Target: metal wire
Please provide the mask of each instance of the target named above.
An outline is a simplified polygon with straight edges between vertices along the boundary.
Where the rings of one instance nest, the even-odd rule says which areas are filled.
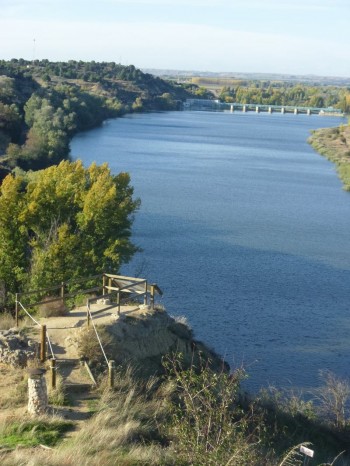
[[[94,329],[99,343],[103,354],[106,361],[108,367],[109,362],[104,350],[103,347],[102,343],[99,336],[95,325],[93,321],[92,315],[90,311],[89,306],[87,306],[87,311],[89,315]]]
[[[41,326],[41,324],[34,319],[30,314],[24,307],[21,303],[22,302],[17,301],[18,303],[27,315],[39,326]]]
[[[42,325],[34,319],[31,315],[24,307],[21,303],[22,302],[17,301],[18,303],[26,314],[35,322],[35,324],[39,326],[40,327],[42,327]],[[51,353],[53,358],[55,358],[54,352],[53,351],[51,342],[47,330],[46,332],[46,336],[50,350]]]
[[[52,354],[52,358],[56,359],[55,358],[55,355],[54,355],[50,339],[48,334],[46,331],[46,335],[47,339],[51,354]]]

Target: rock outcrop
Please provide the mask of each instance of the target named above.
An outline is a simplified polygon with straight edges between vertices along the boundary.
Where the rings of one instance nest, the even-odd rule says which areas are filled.
[[[163,311],[149,311],[125,315],[119,318],[112,324],[106,326],[106,330],[112,337],[112,347],[111,351],[116,362],[120,364],[129,363],[144,375],[148,375],[162,372],[162,360],[163,356],[175,353],[181,353],[185,365],[198,364],[200,358],[206,361],[210,361],[211,366],[218,370],[229,370],[228,365],[216,354],[203,344],[194,339],[192,330],[180,320],[173,318]]]
[[[7,330],[0,330],[0,362],[16,367],[26,367],[29,359],[34,359],[37,352],[37,343],[33,342],[23,335],[19,329],[14,328]]]

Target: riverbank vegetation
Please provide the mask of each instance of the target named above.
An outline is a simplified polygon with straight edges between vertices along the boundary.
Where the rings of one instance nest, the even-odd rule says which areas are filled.
[[[324,108],[332,107],[340,110],[344,113],[350,113],[350,91],[348,87],[332,85],[324,85],[316,83],[296,83],[295,81],[261,80],[257,80],[226,78],[197,77],[199,78],[192,78],[191,82],[199,86],[203,86],[210,90],[223,102],[232,103],[270,105],[277,105]]]
[[[346,191],[350,191],[350,124],[332,128],[320,129],[313,131],[308,141],[318,152],[326,157],[331,161],[335,163],[339,177],[342,181]]]

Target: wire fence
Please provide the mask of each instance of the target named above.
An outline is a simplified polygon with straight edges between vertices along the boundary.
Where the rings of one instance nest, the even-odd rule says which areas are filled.
[[[41,324],[36,320],[34,318],[25,308],[20,301],[17,301],[18,305],[20,305],[21,308],[32,321],[38,326],[42,329],[43,327],[43,325]],[[45,337],[48,343],[49,348],[53,359],[55,356],[53,350],[51,341],[48,333],[46,328],[45,335]]]
[[[109,361],[104,350],[101,340],[98,334],[97,329],[93,320],[92,315],[90,309],[89,302],[87,305],[87,312],[89,316],[89,318],[92,324],[97,338],[102,352],[104,357],[108,367],[109,364]]]

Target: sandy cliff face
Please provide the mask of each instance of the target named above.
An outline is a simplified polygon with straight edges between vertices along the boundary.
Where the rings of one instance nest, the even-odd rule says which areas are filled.
[[[131,362],[143,375],[149,375],[153,373],[158,373],[162,371],[162,366],[161,362],[164,355],[175,353],[181,353],[185,364],[189,365],[192,361],[197,365],[200,353],[205,360],[210,359],[212,366],[220,370],[224,367],[227,371],[228,365],[224,364],[221,358],[203,344],[194,340],[192,332],[187,325],[176,320],[163,311],[147,311],[123,316],[110,325],[106,325],[106,329],[112,337],[112,353],[117,363]]]

